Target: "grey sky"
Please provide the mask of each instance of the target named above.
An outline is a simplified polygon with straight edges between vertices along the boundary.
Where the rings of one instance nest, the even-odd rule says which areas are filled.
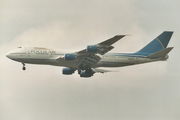
[[[179,33],[180,29],[180,14],[179,10],[180,2],[177,0],[156,1],[132,0],[120,1],[114,0],[108,1],[98,0],[94,1],[90,0],[78,0],[74,1],[62,0],[30,0],[2,0],[0,8],[0,39],[1,37],[0,46],[0,120],[37,120],[41,119],[46,120],[57,120],[61,119],[65,120],[69,120],[73,119],[78,120],[110,120],[108,119],[117,120],[121,119],[130,120],[170,120],[178,120],[180,117],[180,80],[179,82],[180,74],[179,64],[180,58],[178,55],[180,51]],[[21,71],[22,65],[5,57],[7,52],[19,46],[42,46],[59,49],[83,49],[88,45],[95,44],[118,34],[131,34],[113,45],[116,47],[110,52],[135,52],[141,48],[165,30],[175,31],[169,45],[176,47],[170,52],[168,61],[151,63],[129,67],[115,68],[118,72],[103,74],[96,74],[91,78],[87,79],[81,78],[76,74],[69,76],[62,75],[62,67],[31,65],[27,64],[27,71]]]

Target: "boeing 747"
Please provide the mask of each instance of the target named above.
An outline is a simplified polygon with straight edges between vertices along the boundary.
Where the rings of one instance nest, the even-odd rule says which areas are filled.
[[[16,49],[12,51],[7,53],[6,56],[7,57],[15,61],[20,62],[23,64],[23,70],[26,70],[25,63],[34,64],[50,65],[57,66],[63,66],[62,74],[66,75],[70,75],[72,74],[77,70],[80,77],[90,77],[94,75],[96,73],[102,73],[109,72],[108,70],[98,69],[96,68],[101,67],[119,67],[145,63],[157,61],[164,61],[168,59],[168,53],[174,48],[172,47],[167,47],[173,33],[173,32],[169,31],[165,31],[157,37],[152,41],[140,50],[138,52],[132,53],[106,53],[115,48],[111,45],[113,44],[122,38],[126,36],[124,35],[117,35],[109,39],[97,44],[93,45],[88,45],[87,48],[79,51],[69,52],[65,50],[57,50],[39,47],[19,47]]]

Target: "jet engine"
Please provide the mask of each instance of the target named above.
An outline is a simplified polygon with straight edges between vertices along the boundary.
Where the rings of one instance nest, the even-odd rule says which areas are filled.
[[[88,45],[86,51],[89,52],[97,52],[98,51],[98,47],[96,46],[89,45],[89,47]]]
[[[93,73],[92,72],[82,71],[80,75],[80,77],[89,77],[93,76]]]
[[[63,68],[62,73],[65,75],[70,75],[74,73],[74,70],[73,70],[69,68]]]
[[[65,58],[64,56],[65,60],[75,60],[76,56],[73,54],[65,54]]]

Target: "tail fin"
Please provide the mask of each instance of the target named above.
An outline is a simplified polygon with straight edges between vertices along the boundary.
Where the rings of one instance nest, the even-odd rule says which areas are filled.
[[[165,31],[156,38],[152,41],[139,51],[137,52],[146,53],[155,53],[162,50],[166,49],[167,46],[170,40],[173,33],[174,32],[167,31]]]

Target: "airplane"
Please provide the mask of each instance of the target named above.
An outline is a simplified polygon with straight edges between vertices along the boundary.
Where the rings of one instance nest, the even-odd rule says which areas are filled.
[[[20,62],[23,64],[23,70],[26,70],[25,63],[34,64],[48,65],[59,66],[63,66],[62,74],[66,75],[70,75],[72,74],[77,70],[80,77],[91,77],[96,73],[103,73],[110,72],[112,71],[102,69],[98,69],[98,67],[120,67],[133,65],[151,62],[158,61],[164,61],[168,59],[169,58],[168,53],[174,48],[172,47],[167,47],[173,33],[173,31],[165,31],[157,37],[144,47],[138,51],[134,53],[106,53],[115,48],[111,45],[113,44],[122,38],[126,36],[127,35],[117,35],[109,39],[97,44],[93,45],[88,45],[85,49],[78,51],[69,52],[71,51],[57,49],[57,50],[40,47],[18,47],[18,48],[7,53],[6,56],[7,57],[15,61]]]

